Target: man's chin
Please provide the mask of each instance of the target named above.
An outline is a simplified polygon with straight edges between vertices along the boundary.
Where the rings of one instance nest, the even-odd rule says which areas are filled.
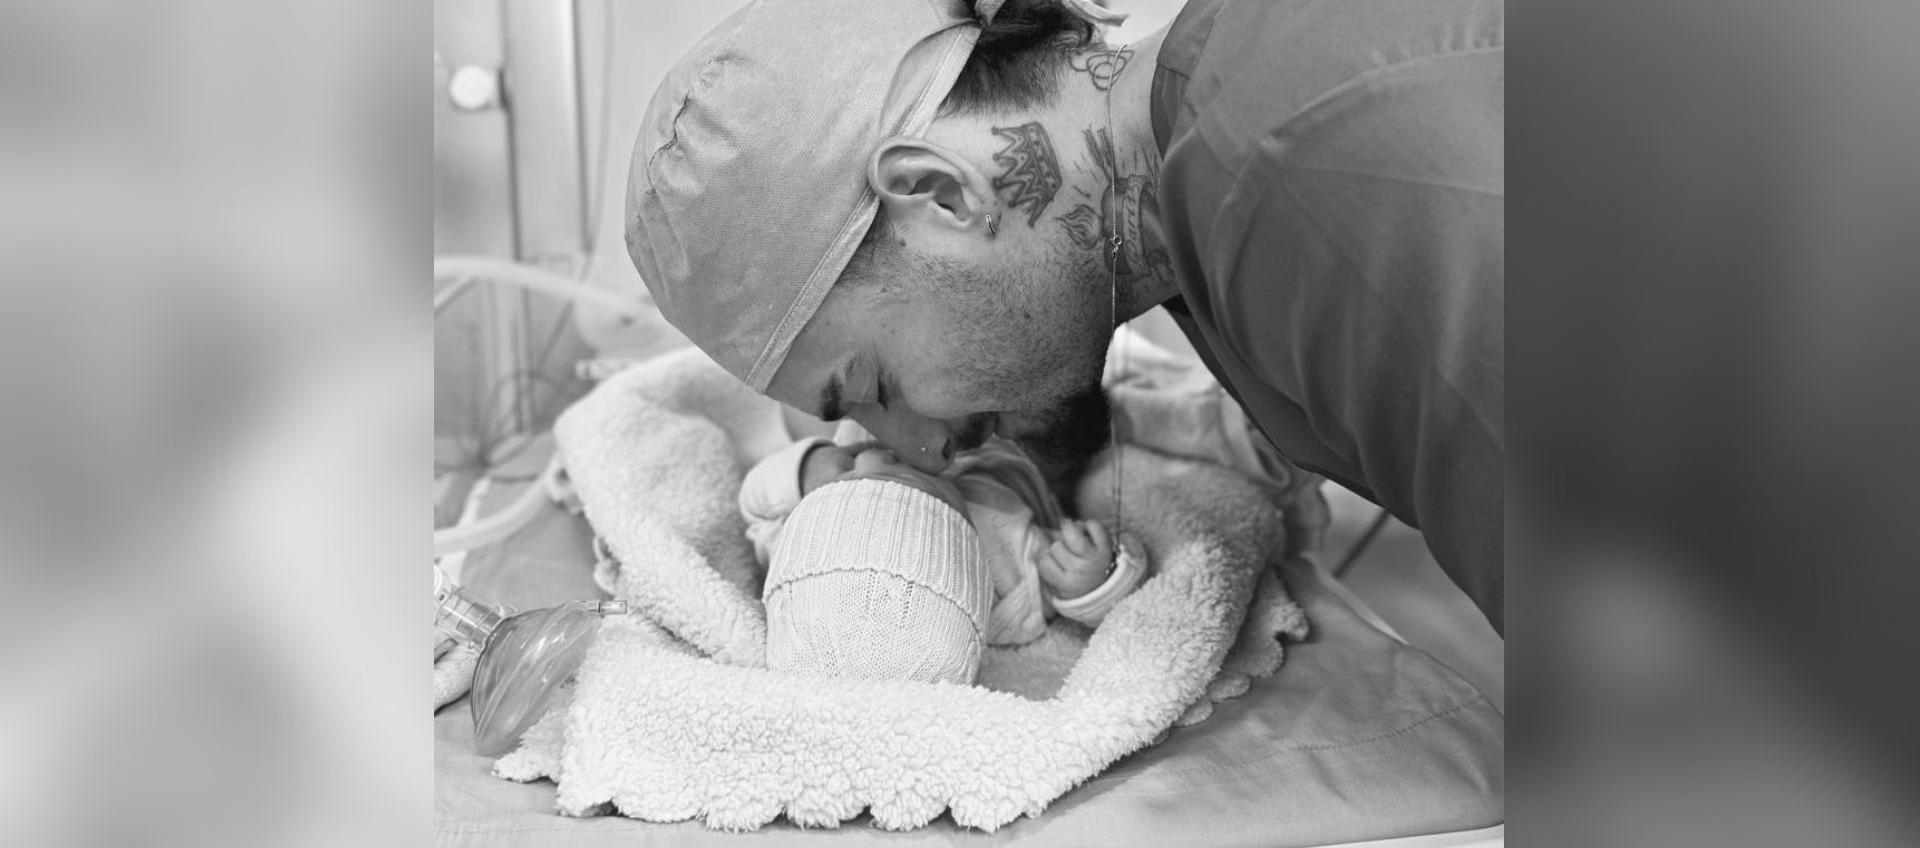
[[[1018,441],[1027,436],[1044,430],[1044,423],[1042,419],[1025,414],[1015,413],[993,415],[992,434],[1008,440]]]
[[[1106,394],[1095,385],[1077,393],[1052,410],[1035,414],[1001,414],[993,432],[1019,444],[1041,469],[1050,484],[1063,493],[1086,469],[1091,460],[1110,441],[1110,411]]]

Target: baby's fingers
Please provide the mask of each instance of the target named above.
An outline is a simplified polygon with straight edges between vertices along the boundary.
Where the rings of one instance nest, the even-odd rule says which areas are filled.
[[[1056,555],[1057,545],[1040,554],[1036,561],[1037,569],[1041,575],[1048,583],[1057,584],[1067,575],[1066,569]]]
[[[1097,551],[1111,550],[1111,540],[1108,529],[1101,522],[1095,521],[1088,521],[1085,528],[1090,536],[1090,541]]]
[[[1090,551],[1093,544],[1082,522],[1068,520],[1061,524],[1059,542],[1069,551],[1076,554],[1084,555]]]

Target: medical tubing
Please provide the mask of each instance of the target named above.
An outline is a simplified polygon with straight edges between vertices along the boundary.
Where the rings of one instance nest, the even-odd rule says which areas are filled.
[[[480,601],[467,594],[461,586],[451,580],[441,568],[435,566],[435,598],[436,602],[435,629],[441,636],[455,641],[476,645],[484,645],[487,639],[505,618],[508,611]]]
[[[541,474],[541,480],[529,486],[515,501],[499,512],[476,521],[434,531],[433,557],[437,558],[458,552],[470,550],[504,540],[532,520],[552,497],[545,481],[558,472],[560,461],[556,455]]]
[[[636,317],[646,314],[650,307],[644,300],[622,296],[596,288],[585,280],[537,267],[485,256],[451,254],[434,257],[434,280],[453,278],[457,282],[436,295],[434,307],[437,313],[477,280],[505,283],[565,300],[592,302],[621,316]],[[502,512],[475,522],[435,531],[433,554],[436,558],[502,541],[535,517],[549,496],[545,485],[531,487]],[[549,477],[558,470],[557,458],[542,476]]]
[[[433,263],[433,279],[476,279],[513,285],[522,289],[541,293],[563,300],[572,300],[592,303],[624,316],[642,316],[649,310],[647,304],[642,300],[609,292],[596,287],[586,280],[538,267],[486,256],[451,254],[436,256]],[[436,313],[454,298],[451,290],[446,297],[435,297]],[[460,282],[455,285],[463,289],[471,283]]]
[[[504,621],[518,613],[511,607],[502,607],[477,600],[436,565],[435,572],[435,598],[436,602],[435,629],[442,637],[458,642],[483,646]],[[627,614],[630,609],[626,602],[618,599],[568,601],[558,606],[602,617]]]

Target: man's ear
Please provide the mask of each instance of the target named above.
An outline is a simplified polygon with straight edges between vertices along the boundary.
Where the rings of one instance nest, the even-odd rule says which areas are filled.
[[[984,230],[985,214],[995,211],[997,204],[990,181],[963,156],[947,148],[921,138],[894,137],[881,142],[870,159],[868,181],[884,206],[890,220],[903,224],[919,222],[954,230]]]

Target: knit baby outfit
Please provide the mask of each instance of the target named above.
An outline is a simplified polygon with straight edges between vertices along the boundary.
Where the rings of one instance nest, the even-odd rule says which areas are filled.
[[[801,471],[806,457],[814,448],[832,444],[827,439],[814,437],[800,440],[768,455],[755,464],[744,477],[738,497],[738,505],[747,525],[747,533],[760,563],[767,564],[787,518],[801,498]]]
[[[772,552],[764,594],[768,630],[767,663],[772,670],[828,676],[971,684],[979,665],[987,613],[992,603],[992,587],[974,530],[962,515],[935,496],[901,483],[870,478],[831,482],[802,499],[789,516]]]
[[[1031,642],[1046,632],[1048,620],[1059,613],[1090,627],[1098,626],[1115,603],[1145,580],[1147,558],[1123,537],[1117,541],[1118,562],[1105,583],[1087,596],[1067,602],[1056,601],[1041,583],[1036,562],[1054,540],[1053,531],[1063,519],[1062,511],[1032,461],[1013,444],[992,438],[984,445],[959,454],[946,476],[962,493],[991,582],[992,598],[986,625],[986,643],[992,645],[1017,645]],[[803,440],[763,459],[745,476],[738,503],[760,560],[767,563],[802,497],[800,471],[809,452],[829,444],[855,444],[871,440],[871,435],[851,422],[844,422],[831,443],[818,439]]]

